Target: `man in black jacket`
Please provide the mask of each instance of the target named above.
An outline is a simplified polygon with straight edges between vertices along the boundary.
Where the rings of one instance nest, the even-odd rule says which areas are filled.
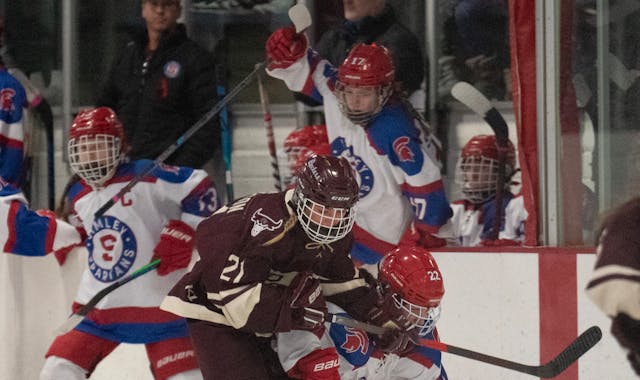
[[[142,0],[142,15],[146,24],[146,32],[137,36],[125,47],[113,66],[98,98],[96,104],[113,108],[122,120],[127,139],[131,146],[130,156],[134,159],[146,158],[155,159],[172,144],[217,102],[214,59],[207,51],[188,38],[184,25],[176,23],[182,11],[180,0]],[[214,152],[219,145],[220,132],[215,117],[166,160],[167,164],[200,168],[214,156]]]

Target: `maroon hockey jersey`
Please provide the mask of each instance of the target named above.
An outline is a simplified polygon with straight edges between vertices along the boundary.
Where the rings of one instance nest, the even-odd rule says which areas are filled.
[[[262,334],[276,332],[280,313],[291,313],[287,304],[287,286],[299,272],[311,271],[321,280],[324,297],[348,310],[353,317],[362,316],[374,303],[374,292],[355,268],[349,255],[353,238],[351,234],[340,240],[330,244],[322,244],[311,241],[298,223],[296,215],[290,204],[293,190],[278,193],[260,194],[238,200],[220,209],[197,227],[196,243],[200,258],[192,270],[179,281],[162,303],[161,308],[184,317],[207,321],[220,325]]]

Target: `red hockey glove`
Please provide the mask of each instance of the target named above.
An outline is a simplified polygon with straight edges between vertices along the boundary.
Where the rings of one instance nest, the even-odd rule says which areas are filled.
[[[299,360],[294,367],[287,372],[288,376],[295,379],[314,380],[340,380],[340,377],[338,369],[339,365],[339,358],[335,348],[319,349],[315,350]]]
[[[170,220],[163,229],[160,236],[160,240],[154,250],[154,254],[152,261],[158,258],[162,260],[157,268],[157,273],[162,276],[179,269],[186,268],[189,264],[191,259],[194,246],[194,229],[185,223],[179,220]]]
[[[628,350],[627,357],[633,369],[637,375],[640,375],[640,321],[632,318],[625,313],[621,313],[612,319],[611,332],[618,341],[621,346]]]
[[[429,227],[413,222],[412,222],[401,238],[398,244],[400,246],[417,246],[425,248],[434,248],[446,246],[446,240],[433,235],[433,232],[429,231]]]
[[[306,53],[308,44],[306,37],[302,34],[296,33],[295,28],[293,26],[278,29],[269,36],[266,45],[266,50],[268,65],[268,69],[286,68],[302,57]]]
[[[514,240],[506,239],[499,239],[495,240],[483,240],[480,242],[480,246],[489,247],[493,247],[512,246],[519,246],[522,244],[521,243]]]
[[[321,289],[320,282],[308,272],[302,272],[295,277],[289,286],[287,299],[280,314],[281,316],[277,324],[277,331],[289,331],[294,329],[311,331],[318,334],[324,331],[324,319],[327,312],[326,304]]]

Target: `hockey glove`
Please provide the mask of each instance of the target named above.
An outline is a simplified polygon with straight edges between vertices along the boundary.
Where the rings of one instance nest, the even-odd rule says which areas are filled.
[[[413,221],[400,239],[399,246],[417,246],[425,248],[434,248],[446,246],[446,240],[435,236],[428,226],[414,222]]]
[[[611,332],[616,338],[621,346],[627,349],[628,351],[627,357],[633,369],[637,375],[640,375],[640,321],[632,318],[624,313],[619,313],[612,321]]]
[[[289,297],[287,298],[285,307],[289,309],[290,326],[281,326],[289,329],[281,330],[284,331],[294,329],[311,331],[318,334],[324,330],[324,319],[327,312],[326,304],[321,289],[320,282],[308,272],[302,272],[297,275],[290,284],[288,289]]]
[[[158,258],[162,260],[157,268],[157,273],[162,276],[179,269],[186,268],[190,263],[194,246],[194,237],[195,231],[187,224],[179,220],[170,220],[163,229],[160,236],[160,240],[154,250],[154,254],[152,261]]]
[[[378,284],[377,289],[378,297],[375,305],[371,308],[367,314],[367,319],[375,325],[391,329],[398,329],[406,332],[412,325],[411,321],[409,321],[404,311],[398,307],[393,297],[393,292],[389,289],[387,285],[382,284]]]
[[[295,379],[314,380],[340,380],[340,377],[338,369],[339,365],[339,359],[335,348],[331,348],[321,349],[317,349],[313,351],[299,360],[292,369],[287,372],[288,376]]]
[[[398,355],[402,355],[412,350],[415,346],[415,342],[419,341],[416,335],[406,331],[398,329],[389,329],[381,336],[373,336],[372,342],[375,348],[386,353],[393,353]]]
[[[288,67],[306,54],[308,43],[306,37],[302,34],[296,33],[294,26],[278,29],[269,36],[266,45],[266,52],[268,64],[267,68],[271,70],[280,68],[281,69]]]

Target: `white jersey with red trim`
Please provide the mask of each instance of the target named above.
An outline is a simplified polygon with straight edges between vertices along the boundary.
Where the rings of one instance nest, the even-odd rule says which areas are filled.
[[[82,240],[79,232],[71,225],[61,220],[57,220],[50,210],[30,210],[23,193],[18,189],[0,179],[0,220],[4,221],[3,226],[0,230],[0,252],[25,256],[44,256],[55,251],[79,245]]]
[[[442,227],[436,235],[447,240],[449,245],[470,247],[480,245],[484,241],[490,240],[495,212],[495,197],[479,206],[465,200],[455,201],[451,205],[455,215]],[[514,195],[509,192],[504,192],[502,221],[498,238],[506,243],[521,244],[524,240],[524,225],[528,216],[522,195]]]
[[[290,90],[303,93],[324,104],[327,132],[333,155],[347,158],[356,172],[360,188],[354,231],[356,241],[352,253],[353,258],[365,264],[376,264],[384,253],[395,247],[411,222],[415,221],[424,230],[435,233],[452,214],[444,190],[439,167],[429,156],[429,147],[425,144],[422,132],[417,128],[411,115],[399,99],[392,97],[384,106],[381,112],[368,122],[366,128],[353,124],[340,110],[338,100],[333,91],[337,71],[329,62],[320,58],[312,49],[309,53],[288,67],[268,70],[269,75],[283,80]]]
[[[81,221],[87,233],[88,267],[83,274],[75,300],[76,304],[85,304],[99,291],[137,270],[151,261],[162,230],[169,220],[181,220],[195,229],[199,222],[213,213],[219,205],[218,195],[213,184],[204,171],[185,167],[159,166],[147,175],[99,218],[94,218],[94,213],[103,205],[112,198],[132,179],[151,164],[151,160],[138,160],[119,165],[116,173],[102,189],[94,190],[82,180],[71,187],[67,195],[73,212]],[[166,332],[177,326],[184,330],[183,321],[177,322],[178,317],[160,310],[158,306],[175,283],[188,271],[184,268],[160,277],[155,271],[147,273],[108,295],[97,304],[96,308],[79,327],[80,330],[112,340],[136,343],[152,341],[159,338],[167,338]],[[134,327],[140,323],[149,323],[144,329]],[[100,329],[94,329],[91,323],[101,325]],[[112,329],[105,329],[103,325],[110,325]]]
[[[277,334],[277,352],[284,369],[288,371],[295,366],[297,362],[315,350],[335,347],[339,357],[339,371],[341,380],[386,380],[390,379],[401,380],[446,380],[447,376],[441,362],[441,352],[424,347],[417,346],[407,353],[400,356],[395,354],[385,353],[375,349],[368,334],[363,330],[326,322],[325,331],[319,341],[315,334],[307,331],[297,330]],[[330,313],[348,316],[342,309],[331,303],[326,303]],[[424,338],[433,339],[438,338],[431,332]]]

